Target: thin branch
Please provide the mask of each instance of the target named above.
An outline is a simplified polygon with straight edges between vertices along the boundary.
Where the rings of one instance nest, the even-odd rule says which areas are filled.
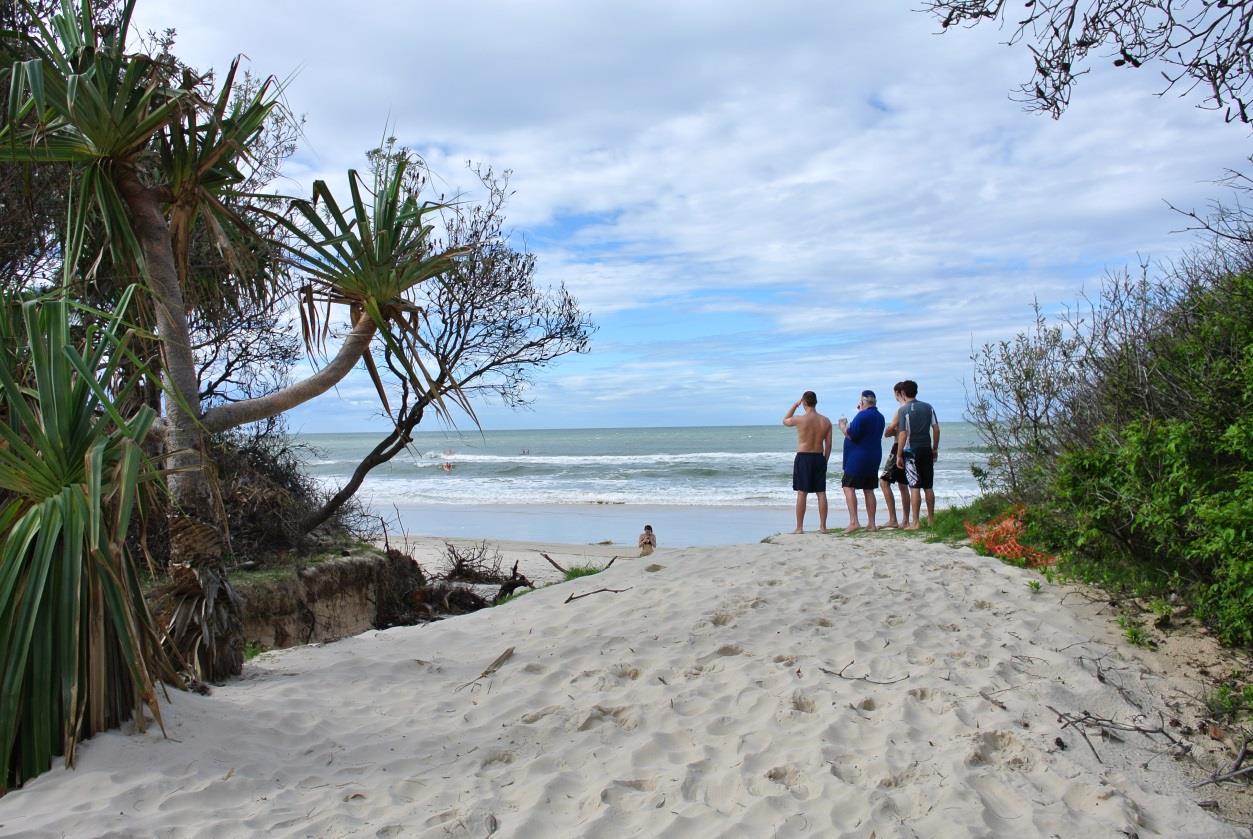
[[[614,593],[622,593],[630,590],[634,587],[627,587],[629,588],[619,590],[607,588],[603,588],[580,594],[571,594],[563,603],[567,603],[603,592]]]
[[[856,662],[852,660],[837,672],[823,667],[818,668],[821,672],[831,675],[850,681],[861,681],[878,685],[888,685],[897,683],[910,678],[910,674],[908,673],[901,677],[885,681],[876,680],[868,677],[868,674],[860,676],[846,676],[844,672]]]

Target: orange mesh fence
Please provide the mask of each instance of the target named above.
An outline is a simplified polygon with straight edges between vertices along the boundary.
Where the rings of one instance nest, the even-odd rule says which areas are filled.
[[[964,523],[965,529],[972,544],[998,557],[1024,561],[1028,567],[1052,566],[1056,561],[1055,557],[1037,549],[1022,544],[1019,540],[1025,529],[1022,506],[979,526],[968,522]]]

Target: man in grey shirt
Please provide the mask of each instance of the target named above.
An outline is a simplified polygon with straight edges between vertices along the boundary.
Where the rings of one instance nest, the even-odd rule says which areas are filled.
[[[893,422],[897,429],[897,465],[905,470],[911,498],[912,520],[906,529],[917,529],[920,524],[921,497],[925,494],[929,527],[933,524],[935,503],[933,486],[934,474],[934,464],[938,457],[940,429],[934,410],[930,404],[917,400],[918,384],[911,380],[906,380],[902,383],[902,392],[906,399],[899,409]]]

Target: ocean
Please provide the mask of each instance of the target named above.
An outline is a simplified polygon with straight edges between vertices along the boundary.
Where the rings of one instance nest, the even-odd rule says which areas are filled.
[[[370,473],[358,495],[375,514],[391,520],[391,527],[412,534],[516,539],[577,543],[607,540],[632,545],[644,521],[661,520],[671,536],[659,535],[663,546],[726,544],[751,541],[792,528],[794,496],[790,483],[796,432],[780,425],[756,426],[606,429],[428,431],[415,434],[411,449]],[[965,502],[979,493],[970,468],[985,457],[972,425],[951,422],[942,426],[941,456],[936,466],[936,496],[940,507]],[[310,447],[306,470],[327,487],[340,486],[382,433],[305,434],[300,439]],[[843,527],[847,520],[839,479],[840,438],[838,433],[829,476],[830,526]],[[816,500],[811,499],[806,529],[817,529]]]

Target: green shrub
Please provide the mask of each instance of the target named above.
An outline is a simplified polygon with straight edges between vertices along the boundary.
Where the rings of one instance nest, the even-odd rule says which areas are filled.
[[[603,567],[590,564],[585,565],[574,565],[566,569],[564,579],[567,581],[596,574],[603,570]]]

